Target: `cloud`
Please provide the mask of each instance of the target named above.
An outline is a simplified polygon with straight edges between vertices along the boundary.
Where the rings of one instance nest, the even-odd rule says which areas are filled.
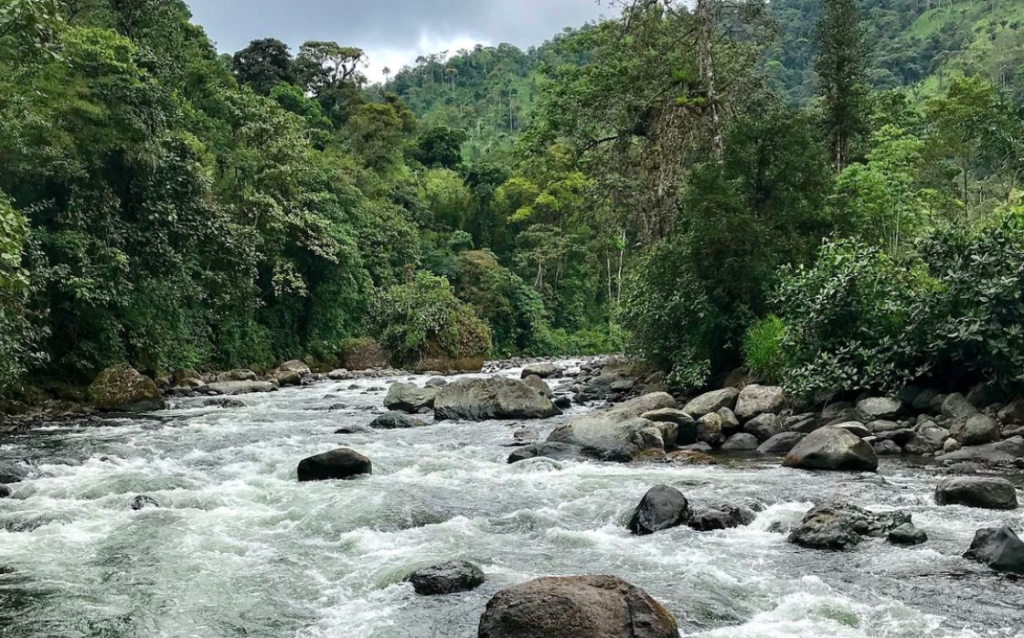
[[[234,52],[255,38],[274,37],[286,42],[295,50],[306,40],[330,40],[362,48],[369,54],[372,65],[370,76],[376,79],[385,65],[396,71],[404,64],[411,64],[420,54],[471,47],[475,43],[490,44],[508,42],[524,48],[545,41],[567,26],[575,27],[606,14],[617,13],[606,1],[603,6],[595,0],[188,0],[195,22],[203,26],[222,52]]]

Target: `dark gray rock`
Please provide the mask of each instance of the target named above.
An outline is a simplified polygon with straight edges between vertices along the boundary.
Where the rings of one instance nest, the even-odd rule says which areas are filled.
[[[922,412],[930,410],[935,399],[940,395],[939,391],[933,388],[927,388],[917,395],[912,402],[908,403],[911,409],[917,412]]]
[[[830,403],[822,410],[821,418],[828,421],[841,418],[848,418],[855,409],[852,403],[843,401]]]
[[[947,396],[942,404],[941,411],[943,415],[951,419],[965,419],[979,412],[961,393],[954,393]]]
[[[764,442],[779,434],[784,430],[781,419],[777,415],[770,413],[766,413],[757,416],[747,422],[742,430],[755,436],[759,442]]]
[[[995,404],[1002,403],[1004,399],[1002,391],[996,385],[984,383],[979,383],[972,388],[965,397],[968,402],[976,408],[981,410]]]
[[[581,450],[576,446],[564,443],[550,442],[545,442],[526,446],[515,451],[508,457],[508,463],[511,464],[534,458],[542,457],[558,461],[562,461],[575,460],[581,456]]]
[[[28,470],[22,465],[10,462],[0,462],[0,484],[12,484],[22,482],[28,475]]]
[[[905,523],[889,532],[887,538],[888,542],[895,545],[908,546],[913,546],[922,544],[928,541],[928,535],[923,531],[917,528],[911,523]]]
[[[877,456],[897,456],[902,454],[903,452],[902,448],[893,441],[886,439],[879,439],[872,443],[872,446]]]
[[[634,535],[648,535],[666,529],[686,524],[690,515],[689,504],[684,495],[678,489],[668,486],[660,485],[652,488],[648,491],[635,509],[627,526]]]
[[[424,427],[425,423],[421,420],[413,418],[403,412],[391,411],[376,418],[368,425],[372,429],[408,429]]]
[[[982,445],[999,441],[1001,437],[1001,431],[999,423],[991,417],[983,414],[975,414],[956,421],[949,433],[963,446],[969,446]]]
[[[827,427],[815,431],[805,437],[786,457],[783,462],[783,466],[803,469],[844,471],[876,471],[878,466],[877,455],[871,446],[855,435],[844,429]]]
[[[447,380],[441,377],[432,377],[425,383],[425,387],[434,388],[440,388],[448,385]]]
[[[465,560],[456,560],[419,569],[406,576],[405,582],[411,583],[416,593],[425,596],[444,595],[469,591],[481,586],[485,581],[485,574],[477,565]]]
[[[769,456],[783,456],[789,454],[795,446],[801,442],[807,435],[800,432],[782,432],[770,438],[757,448],[757,452],[762,455]]]
[[[725,388],[725,389],[709,392],[699,396],[689,402],[683,407],[683,411],[696,419],[702,417],[706,414],[716,412],[723,408],[727,408],[731,410],[735,408],[740,392],[734,388]]]
[[[977,531],[975,537],[969,550],[965,553],[964,557],[984,564],[997,571],[1020,574],[1024,574],[1024,544],[1014,531],[1007,526],[996,529],[987,528]]]
[[[1024,399],[1018,399],[1003,407],[998,413],[998,420],[1006,426],[1024,425]]]
[[[572,406],[572,401],[570,397],[564,395],[556,397],[553,401],[554,405],[561,410],[569,410]]]
[[[822,418],[816,415],[811,414],[809,415],[801,415],[789,418],[784,422],[784,426],[787,431],[805,434],[807,434],[823,427],[825,423]]]
[[[439,420],[449,419],[475,421],[494,419],[539,419],[554,416],[561,413],[547,397],[542,396],[533,388],[521,381],[502,377],[495,377],[488,379],[473,378],[459,380],[440,389],[434,401],[435,417]]]
[[[752,434],[740,432],[727,439],[721,447],[722,451],[752,451],[757,450],[759,443],[757,438]]]
[[[718,504],[695,509],[687,524],[692,529],[703,532],[730,529],[751,524],[757,515],[750,508],[729,504]]]
[[[159,507],[158,501],[146,495],[139,495],[134,497],[130,504],[130,508],[135,511],[137,511],[148,508],[155,508]]]
[[[697,430],[695,420],[685,412],[672,408],[662,408],[644,413],[641,417],[657,424],[670,423],[676,426],[674,442],[670,444],[669,438],[665,438],[663,429],[663,436],[667,447],[673,447],[677,445],[688,445],[697,442]]]
[[[425,387],[421,388],[411,383],[403,383],[399,382],[391,385],[384,400],[385,407],[389,410],[410,413],[416,413],[425,408],[432,408],[438,392],[437,387]]]
[[[304,459],[298,464],[298,482],[305,482],[344,479],[352,478],[360,475],[372,473],[372,463],[368,458],[348,448],[341,448]]]
[[[1024,457],[1024,437],[1014,437],[1000,442],[954,450],[941,456],[937,460],[944,465],[950,465],[967,462],[980,464],[992,467],[1003,467],[1015,465],[1018,460]],[[955,439],[949,439],[946,443],[955,443]]]
[[[1016,509],[1018,505],[1015,488],[1008,480],[996,477],[955,477],[945,479],[939,483],[934,496],[938,505],[962,505],[970,507],[987,509],[1010,510]]]
[[[877,513],[852,505],[841,503],[825,503],[811,509],[804,517],[801,522],[790,534],[789,541],[797,545],[818,549],[847,550],[856,547],[864,537],[882,537],[901,526],[912,522],[910,514],[901,510],[891,512]]]
[[[642,590],[616,577],[610,576],[574,576],[538,579],[500,591],[488,603],[480,621],[477,638],[678,638],[679,632],[676,621],[666,609]]]
[[[720,417],[724,435],[730,435],[740,430],[741,428],[741,424],[733,411],[728,408],[722,408],[715,413]]]
[[[343,426],[335,430],[334,434],[344,435],[365,434],[373,432],[373,429],[367,426],[359,425],[350,425],[346,426]]]
[[[0,485],[0,499],[9,498],[12,494],[12,490],[8,486],[4,485]]]

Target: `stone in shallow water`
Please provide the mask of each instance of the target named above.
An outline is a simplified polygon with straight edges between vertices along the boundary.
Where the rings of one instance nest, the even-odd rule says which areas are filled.
[[[699,418],[709,413],[716,412],[722,408],[726,408],[732,410],[735,406],[740,393],[736,388],[726,388],[725,389],[709,392],[699,396],[685,405],[682,411],[694,418]]]
[[[877,456],[873,448],[859,437],[844,428],[824,427],[809,434],[793,448],[783,461],[783,466],[803,469],[841,471],[876,471],[878,466]]]
[[[568,444],[553,442],[544,442],[526,446],[511,453],[508,459],[508,463],[511,464],[534,458],[547,458],[558,461],[574,460],[581,456],[580,449],[576,446]]]
[[[417,594],[426,596],[451,594],[473,590],[485,582],[485,574],[477,565],[465,560],[456,560],[415,570],[404,581],[411,583]]]
[[[996,477],[955,477],[945,479],[939,483],[934,496],[938,505],[962,505],[975,508],[1003,510],[1011,510],[1016,509],[1018,505],[1015,488],[1007,479]]]
[[[424,427],[425,423],[418,419],[413,418],[402,412],[392,411],[375,418],[368,426],[373,429],[408,429]]]
[[[480,621],[477,638],[678,638],[679,632],[675,619],[664,607],[642,590],[614,576],[573,576],[554,578],[542,578],[503,590],[490,599]]]
[[[758,447],[758,440],[753,434],[741,432],[732,436],[722,445],[721,450],[726,451],[755,451]]]
[[[698,531],[711,531],[729,529],[751,524],[756,516],[753,510],[745,507],[729,504],[719,504],[695,509],[688,522],[689,527]]]
[[[989,528],[978,530],[969,550],[965,553],[964,557],[984,564],[995,570],[1020,574],[1024,574],[1024,543],[1010,527],[1005,526],[997,529]]]
[[[12,494],[11,489],[5,485],[0,485],[0,499],[9,498]]]
[[[137,511],[148,508],[154,508],[159,507],[158,501],[146,495],[139,495],[132,500],[130,505],[131,509]]]
[[[359,475],[372,473],[372,463],[368,458],[348,448],[342,448],[304,459],[299,463],[297,472],[299,482],[305,482],[352,478]]]
[[[917,528],[911,523],[905,523],[889,532],[887,538],[888,542],[896,545],[909,546],[918,545],[927,542],[928,538],[927,534],[923,531]]]
[[[690,514],[688,500],[678,489],[668,486],[660,485],[652,488],[648,491],[634,511],[627,527],[634,535],[648,535],[658,531],[686,524]]]
[[[878,537],[886,536],[889,532],[901,526],[912,522],[909,512],[899,510],[891,512],[877,513],[855,506],[843,503],[825,503],[811,509],[804,517],[801,522],[790,534],[789,541],[794,544],[815,549],[846,550],[856,547],[860,542],[863,536]]]

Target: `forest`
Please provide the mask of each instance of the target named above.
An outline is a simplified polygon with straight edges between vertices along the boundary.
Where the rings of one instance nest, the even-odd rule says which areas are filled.
[[[345,43],[308,41],[296,49],[270,36],[231,54],[220,54],[181,0],[0,0],[0,392],[13,397],[46,383],[86,383],[107,366],[125,362],[155,377],[179,369],[268,368],[286,359],[305,358],[330,369],[361,344],[378,343],[396,366],[415,367],[426,360],[628,352],[668,372],[678,387],[700,389],[742,366],[764,382],[783,383],[793,395],[815,400],[864,389],[893,390],[915,380],[993,381],[1017,389],[1024,385],[1024,8],[1013,0],[697,0],[633,0],[613,19],[571,28],[526,51],[510,44],[425,56],[374,84],[366,80],[366,53]]]

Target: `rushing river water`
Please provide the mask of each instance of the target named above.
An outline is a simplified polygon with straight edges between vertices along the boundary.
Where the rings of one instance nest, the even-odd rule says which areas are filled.
[[[539,458],[511,466],[506,463],[516,423],[441,423],[422,429],[338,436],[334,431],[343,425],[365,425],[382,406],[385,381],[366,379],[242,397],[245,408],[204,408],[202,399],[180,400],[165,413],[74,426],[64,423],[0,442],[0,460],[27,463],[31,470],[10,499],[0,500],[0,635],[4,638],[146,637],[471,638],[488,597],[501,588],[543,575],[616,574],[648,591],[676,615],[683,635],[722,638],[811,638],[1024,637],[1024,582],[961,559],[977,528],[1007,523],[1024,532],[1024,511],[1000,512],[936,506],[932,497],[937,473],[899,461],[884,461],[878,476],[802,472],[780,468],[776,462],[740,460],[713,467],[555,462]],[[907,508],[932,540],[909,550],[870,540],[853,552],[833,553],[796,548],[769,527],[797,521],[816,499],[838,497],[869,508]],[[649,487],[661,483],[679,487],[694,502],[759,500],[766,508],[751,527],[708,533],[677,529],[638,539],[623,528],[630,511]],[[476,592],[433,598],[418,597],[402,579],[412,568],[459,556],[481,564],[489,581]],[[353,481],[298,484],[295,465],[304,457],[341,446],[350,446],[373,459],[374,476]],[[136,494],[150,494],[161,506],[134,512],[128,505]],[[569,415],[527,425],[544,433],[584,409],[578,407]]]

